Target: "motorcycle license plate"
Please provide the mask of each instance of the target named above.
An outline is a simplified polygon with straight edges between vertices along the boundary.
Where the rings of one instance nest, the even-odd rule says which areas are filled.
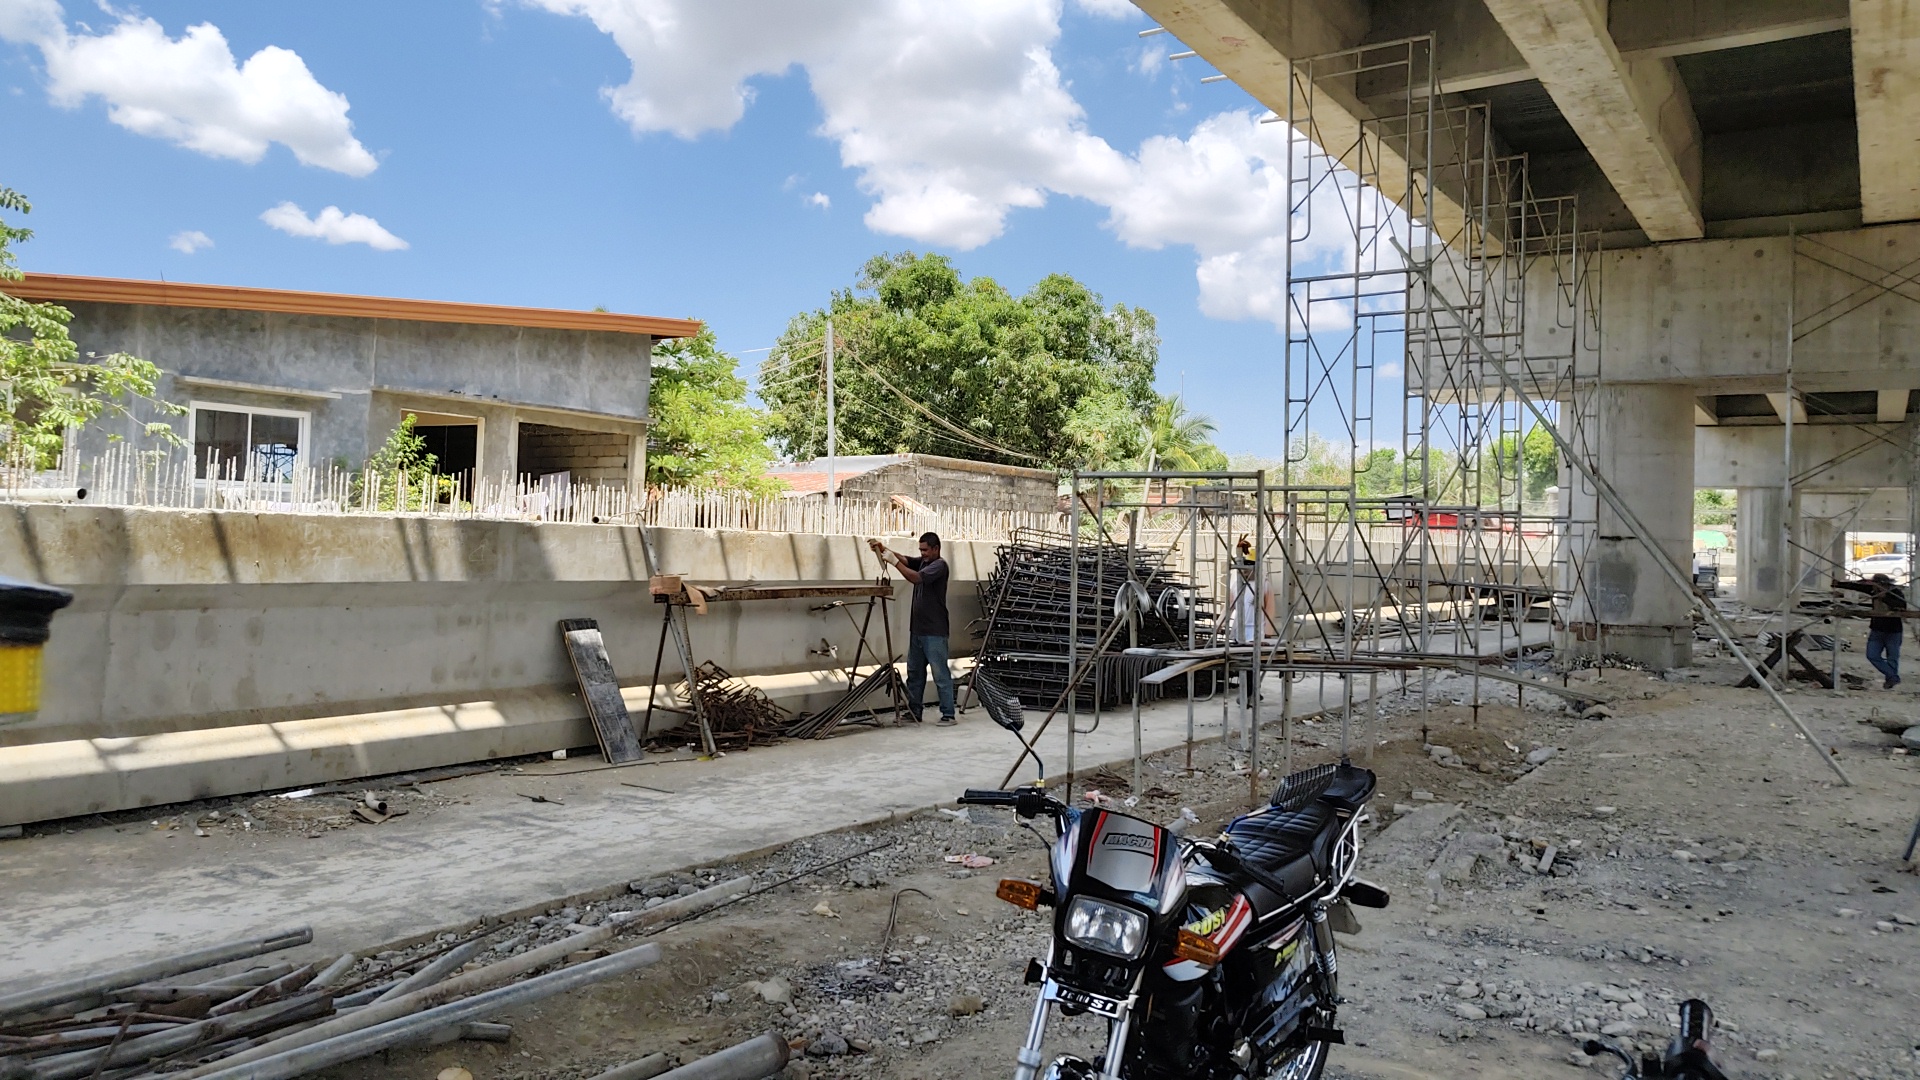
[[[1123,1003],[1101,996],[1056,983],[1052,989],[1052,996],[1058,1001],[1065,1005],[1082,1008],[1100,1015],[1111,1017],[1117,1017]]]

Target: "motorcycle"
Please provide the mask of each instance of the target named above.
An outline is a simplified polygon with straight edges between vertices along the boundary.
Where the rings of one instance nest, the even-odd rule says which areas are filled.
[[[1010,790],[967,790],[961,804],[1009,807],[1022,819],[1049,818],[1055,827],[1048,884],[1014,879],[1000,882],[998,897],[1025,910],[1053,909],[1054,932],[1047,958],[1030,961],[1026,981],[1039,987],[1026,1041],[1017,1054],[1015,1080],[1314,1080],[1322,1074],[1333,1046],[1345,1042],[1336,1017],[1340,998],[1335,933],[1359,930],[1351,906],[1385,908],[1388,893],[1357,877],[1360,826],[1376,783],[1373,773],[1344,761],[1298,772],[1284,779],[1267,806],[1233,821],[1217,840],[1187,839],[1147,820],[1106,809],[1069,807],[1035,786]],[[1066,1054],[1041,1067],[1046,1033],[1054,1009],[1067,1016],[1093,1014],[1107,1020],[1105,1052],[1091,1061]]]
[[[1710,1058],[1713,1017],[1710,1007],[1703,1001],[1691,998],[1680,1006],[1678,1030],[1661,1055],[1646,1055],[1638,1062],[1627,1052],[1609,1040],[1587,1040],[1582,1048],[1589,1057],[1609,1054],[1618,1058],[1627,1066],[1620,1080],[1728,1080]]]

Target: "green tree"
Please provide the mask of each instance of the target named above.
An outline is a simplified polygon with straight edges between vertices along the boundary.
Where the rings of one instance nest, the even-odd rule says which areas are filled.
[[[1227,468],[1227,457],[1210,441],[1217,428],[1211,418],[1203,414],[1189,413],[1178,395],[1157,399],[1149,409],[1145,426],[1146,455],[1140,465],[1146,470],[1192,471],[1221,470]]]
[[[1733,524],[1737,509],[1735,492],[1716,489],[1696,489],[1694,497],[1694,522],[1696,526],[1723,526]]]
[[[714,333],[705,327],[697,336],[658,344],[653,352],[647,463],[647,485],[705,489],[728,488],[769,495],[783,487],[764,473],[775,456],[767,441],[768,417],[747,402],[748,382],[736,374],[737,359],[717,349]]]
[[[1017,297],[987,276],[964,280],[945,256],[909,252],[870,259],[852,288],[834,294],[828,308],[796,315],[760,372],[759,394],[772,411],[771,434],[783,452],[799,459],[825,453],[824,335],[829,313],[834,323],[837,450],[844,454],[920,452],[1020,465],[1061,468],[1099,467],[1137,460],[1145,449],[1144,424],[1159,399],[1153,388],[1159,343],[1152,315],[1141,308],[1105,305],[1098,295],[1068,275],[1051,275]]]
[[[4,282],[22,280],[12,247],[33,237],[32,231],[0,219],[0,388],[0,439],[6,442],[8,459],[40,469],[56,464],[68,431],[110,416],[133,418],[132,403],[145,402],[158,415],[180,415],[185,409],[155,397],[160,371],[154,364],[123,353],[81,358],[69,332],[72,312],[56,304],[27,302],[4,292]],[[27,199],[10,188],[0,187],[0,210],[25,215],[32,209]],[[172,445],[183,445],[169,423],[144,422],[144,433]]]
[[[426,450],[426,438],[415,431],[417,416],[405,412],[398,426],[390,433],[381,447],[366,459],[362,474],[355,479],[353,498],[357,501],[364,500],[364,486],[370,478],[375,485],[373,503],[378,510],[424,511],[432,503],[454,498],[458,490],[456,477],[436,476],[438,458]]]
[[[1544,427],[1536,424],[1526,433],[1521,448],[1521,458],[1525,483],[1525,496],[1528,503],[1535,503],[1544,499],[1548,488],[1558,486],[1560,465],[1558,448]]]

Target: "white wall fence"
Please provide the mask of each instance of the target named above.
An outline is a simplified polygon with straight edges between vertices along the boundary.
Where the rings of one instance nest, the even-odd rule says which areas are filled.
[[[1019,528],[1061,530],[1066,522],[1060,514],[962,508],[918,510],[887,504],[839,504],[830,515],[824,501],[751,496],[740,492],[655,489],[642,497],[627,488],[568,482],[564,475],[543,477],[415,475],[293,463],[216,463],[212,478],[198,478],[191,454],[117,446],[84,461],[71,455],[52,471],[0,465],[0,502],[70,502],[105,506],[232,510],[324,515],[375,514],[781,532],[875,536],[933,531],[957,540],[1002,540]]]
[[[642,513],[645,523],[652,526],[873,536],[914,534],[930,531],[955,540],[1003,540],[1017,528],[1061,531],[1067,526],[1065,516],[1054,512],[1009,511],[953,507],[919,510],[883,503],[838,503],[831,513],[823,499],[759,498],[737,491],[654,491]]]

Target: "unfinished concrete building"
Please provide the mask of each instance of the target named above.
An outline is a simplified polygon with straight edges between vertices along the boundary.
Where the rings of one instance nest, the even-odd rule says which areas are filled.
[[[1575,454],[1628,502],[1633,527],[1601,501],[1578,469],[1565,468],[1555,522],[1563,644],[1667,667],[1687,662],[1694,634],[1691,598],[1673,585],[1653,547],[1681,566],[1689,560],[1695,488],[1739,489],[1739,597],[1776,608],[1838,571],[1846,532],[1913,530],[1920,298],[1911,269],[1920,254],[1919,6],[1897,0],[1784,0],[1762,3],[1626,0],[1139,0],[1169,33],[1312,140],[1310,152],[1380,193],[1395,209],[1339,225],[1354,230],[1345,271],[1293,266],[1295,306],[1342,302],[1367,313],[1390,306],[1400,321],[1378,346],[1384,359],[1406,352],[1409,451],[1445,444],[1465,455],[1529,425],[1530,400],[1555,417]],[[1295,164],[1296,234],[1321,175]],[[1346,362],[1356,390],[1376,377],[1350,350]],[[1304,331],[1291,336],[1289,364],[1313,350]],[[1374,435],[1363,415],[1352,425],[1356,447]]]
[[[140,414],[87,427],[74,450],[83,458],[101,454],[111,438],[137,440],[141,422],[165,418],[193,448],[196,481],[244,462],[250,481],[285,481],[303,466],[357,468],[410,413],[444,476],[537,479],[564,473],[571,482],[637,490],[644,477],[652,344],[697,333],[699,322],[686,319],[63,275],[29,274],[8,292],[28,299],[58,302],[74,312],[73,335],[83,353],[127,352],[150,360],[164,370],[157,396],[189,410],[178,418]]]

